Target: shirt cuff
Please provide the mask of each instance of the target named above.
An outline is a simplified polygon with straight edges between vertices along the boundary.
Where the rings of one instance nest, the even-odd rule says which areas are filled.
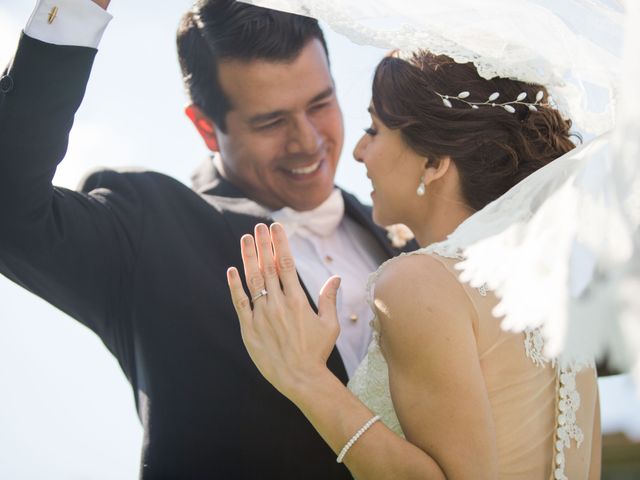
[[[97,48],[108,24],[113,17],[101,7],[90,0],[39,0],[23,32],[30,37],[44,42],[59,45],[70,45]]]

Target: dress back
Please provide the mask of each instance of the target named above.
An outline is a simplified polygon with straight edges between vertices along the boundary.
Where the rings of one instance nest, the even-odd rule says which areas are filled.
[[[491,314],[498,301],[495,295],[483,288],[475,288],[460,283],[476,312],[473,326],[481,367],[494,420],[497,446],[499,479],[581,479],[600,478],[600,436],[597,380],[594,366],[588,365],[560,368],[555,362],[544,357],[543,352],[544,343],[539,331],[533,330],[517,333],[503,331],[500,327],[500,320]],[[348,386],[371,410],[380,415],[386,425],[400,435],[404,436],[394,409],[390,393],[387,365],[380,349],[378,321],[373,318],[374,336],[367,354]],[[444,266],[454,277],[459,277],[454,265],[461,259],[444,257],[421,249],[411,254],[430,254]],[[384,264],[372,277],[370,283],[371,301],[375,281],[382,269],[391,266]]]

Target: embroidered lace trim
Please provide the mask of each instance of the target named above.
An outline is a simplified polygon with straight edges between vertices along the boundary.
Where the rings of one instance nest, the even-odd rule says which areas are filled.
[[[579,393],[576,388],[576,374],[582,369],[583,365],[577,365],[559,369],[559,387],[558,392],[559,398],[557,412],[557,422],[555,444],[555,463],[554,478],[557,480],[569,480],[565,473],[565,449],[571,447],[571,440],[574,440],[578,449],[584,440],[584,435],[581,429],[576,422],[576,415],[579,408],[581,399]]]
[[[577,422],[577,413],[582,399],[576,387],[576,374],[586,366],[594,366],[587,363],[582,364],[576,363],[562,367],[558,366],[556,361],[544,356],[544,340],[539,328],[535,329],[526,329],[524,344],[527,357],[538,367],[544,367],[549,363],[556,368],[557,376],[557,397],[554,463],[554,480],[569,480],[564,471],[566,462],[565,449],[571,448],[571,440],[575,440],[576,448],[580,447],[585,437]]]
[[[373,337],[365,357],[348,383],[348,387],[369,409],[379,415],[383,423],[390,429],[400,436],[404,438],[402,428],[396,414],[391,396],[387,363],[381,351],[379,343],[379,333],[374,329]]]
[[[525,335],[524,345],[525,347],[526,356],[531,359],[535,366],[544,367],[550,360],[544,356],[543,352],[544,344],[544,340],[539,328],[534,329],[528,328],[524,331]]]

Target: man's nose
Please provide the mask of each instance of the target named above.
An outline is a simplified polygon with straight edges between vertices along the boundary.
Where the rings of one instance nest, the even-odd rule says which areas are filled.
[[[300,154],[311,155],[317,153],[322,144],[322,138],[316,126],[307,115],[303,115],[295,121],[290,134],[288,145],[289,154]]]

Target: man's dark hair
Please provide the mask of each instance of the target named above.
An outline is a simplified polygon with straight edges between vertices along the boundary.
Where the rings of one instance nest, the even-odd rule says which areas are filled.
[[[184,84],[193,104],[199,107],[216,125],[222,132],[226,130],[225,118],[228,111],[233,107],[220,86],[218,75],[218,65],[220,61],[229,60],[251,61],[256,59],[278,62],[293,61],[311,39],[319,39],[328,57],[327,47],[323,34],[316,19],[259,7],[231,0],[199,0],[183,17],[177,33],[177,48]]]

